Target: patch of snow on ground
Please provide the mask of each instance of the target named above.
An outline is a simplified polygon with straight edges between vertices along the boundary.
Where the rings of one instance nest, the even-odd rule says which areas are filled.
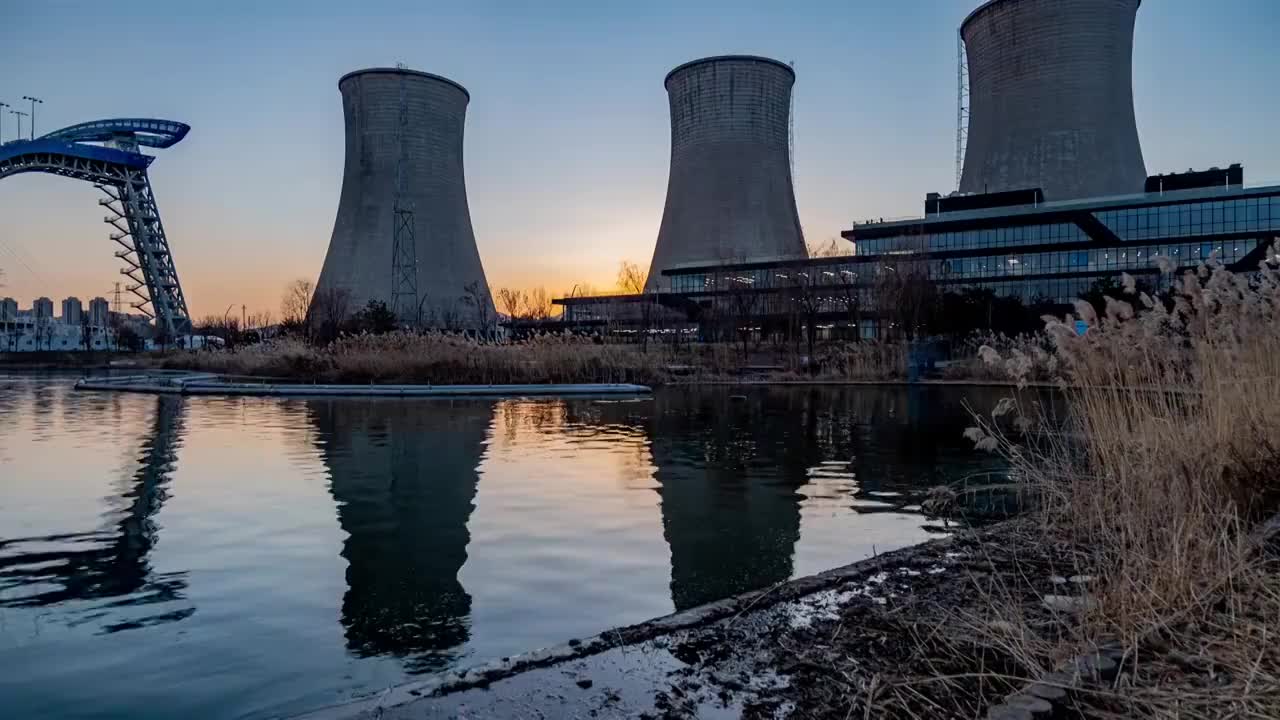
[[[789,625],[793,628],[809,628],[815,621],[828,620],[837,620],[839,616],[839,609],[856,598],[865,594],[864,588],[855,587],[850,589],[833,589],[817,592],[788,604],[784,611]]]

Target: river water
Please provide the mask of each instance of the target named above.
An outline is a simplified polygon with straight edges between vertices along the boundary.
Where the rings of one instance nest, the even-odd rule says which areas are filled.
[[[961,438],[969,405],[991,407],[1000,391],[965,388],[838,388],[666,389],[644,400],[457,400],[201,398],[75,392],[71,375],[0,374],[0,716],[31,718],[259,718],[305,711],[429,673],[550,645],[819,571],[934,537],[944,530],[918,514],[919,493],[933,485],[996,465]]]

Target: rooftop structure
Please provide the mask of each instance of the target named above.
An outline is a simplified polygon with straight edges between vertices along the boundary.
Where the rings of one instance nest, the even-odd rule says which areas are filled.
[[[804,257],[805,247],[795,203],[790,166],[790,104],[795,75],[793,68],[769,58],[733,55],[704,58],[680,65],[668,74],[664,83],[669,95],[671,122],[670,173],[663,216],[649,273],[650,283],[656,283],[662,271],[685,263]]]

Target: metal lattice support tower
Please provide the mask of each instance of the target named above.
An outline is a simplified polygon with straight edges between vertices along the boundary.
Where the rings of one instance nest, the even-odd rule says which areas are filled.
[[[958,191],[962,179],[964,156],[966,150],[969,115],[969,100],[968,69],[965,46],[962,32],[958,28],[957,33],[957,108],[955,162],[955,183]]]
[[[404,207],[403,180],[405,165],[408,160],[404,137],[405,129],[409,122],[405,83],[405,75],[401,74],[399,81],[399,119],[397,129],[398,158],[396,167],[395,194],[393,205],[392,300],[392,310],[403,324],[411,318],[414,325],[418,324],[418,302],[415,222],[414,210]],[[403,65],[397,64],[398,69],[406,69]]]
[[[413,210],[395,209],[393,246],[393,311],[402,324],[406,323],[417,324],[418,298],[416,278],[417,274],[415,222]]]
[[[170,337],[191,332],[191,322],[168,242],[146,171],[129,172],[125,181],[116,186],[96,185],[106,196],[98,202],[114,214],[103,219],[117,231],[109,237],[123,248],[114,254],[127,264],[120,272],[133,282],[125,288],[139,299],[130,306],[156,320],[161,336]]]

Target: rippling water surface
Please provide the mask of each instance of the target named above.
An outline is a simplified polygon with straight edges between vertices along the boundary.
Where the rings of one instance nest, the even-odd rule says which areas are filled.
[[[70,375],[0,375],[0,707],[5,717],[259,718],[303,711],[405,681],[410,675],[493,659],[671,612],[927,539],[939,531],[918,514],[919,492],[934,484],[991,466],[993,459],[973,453],[962,438],[966,402],[990,405],[993,391],[963,389],[799,388],[722,391],[669,389],[645,400],[311,400],[187,398],[74,392]]]

